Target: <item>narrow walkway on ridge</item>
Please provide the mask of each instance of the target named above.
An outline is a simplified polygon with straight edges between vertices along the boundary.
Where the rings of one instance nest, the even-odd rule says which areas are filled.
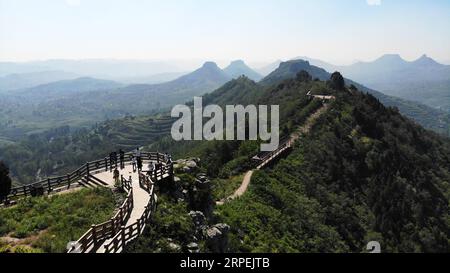
[[[267,154],[261,158],[255,158],[262,162],[254,169],[247,172],[244,177],[240,187],[229,197],[216,202],[216,205],[222,205],[227,202],[235,199],[241,196],[246,192],[251,181],[252,176],[255,170],[259,170],[270,164],[287,150],[291,148],[295,142],[303,135],[307,134],[311,129],[316,120],[323,114],[327,111],[329,107],[329,103],[324,103],[324,105],[310,115],[303,125],[290,135],[288,139],[281,143],[278,149],[272,152]],[[325,101],[335,99],[335,97],[333,96],[311,95],[308,91],[308,96]]]

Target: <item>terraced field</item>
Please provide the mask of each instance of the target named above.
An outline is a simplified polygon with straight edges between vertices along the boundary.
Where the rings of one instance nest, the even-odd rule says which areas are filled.
[[[90,129],[84,129],[73,132],[69,130],[41,133],[32,137],[28,137],[16,143],[2,142],[0,139],[0,160],[4,160],[9,165],[15,184],[27,184],[35,182],[37,173],[41,177],[59,175],[72,171],[84,163],[100,158],[107,157],[110,152],[119,150],[130,151],[138,147],[145,147],[157,141],[162,137],[170,134],[171,126],[175,120],[169,116],[145,116],[139,117],[129,116],[121,119],[106,121],[96,125]]]
[[[133,118],[128,118],[118,121],[113,121],[105,123],[99,130],[105,139],[106,138],[110,142],[123,149],[130,149],[150,143],[170,133],[171,127],[174,121],[171,117],[137,117]]]

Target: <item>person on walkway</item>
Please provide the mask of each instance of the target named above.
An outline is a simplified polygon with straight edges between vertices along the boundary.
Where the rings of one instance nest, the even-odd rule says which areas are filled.
[[[109,155],[109,161],[110,167],[110,171],[113,172],[113,166],[115,165],[114,152],[111,152]]]
[[[141,152],[139,147],[137,147],[135,151],[135,156],[136,158],[140,158],[141,156]]]
[[[137,157],[136,162],[137,160],[137,168],[139,172],[142,171],[143,164],[142,159],[141,157]]]
[[[153,177],[153,175],[155,168],[154,162],[152,162],[148,164],[148,169],[147,176],[152,177]]]
[[[137,164],[136,157],[132,155],[132,164],[133,172],[136,172],[137,170]]]
[[[113,173],[114,185],[116,188],[120,187],[120,173],[118,169],[116,167]]]
[[[125,168],[125,154],[123,150],[121,148],[119,151],[120,163],[120,167],[121,169]]]

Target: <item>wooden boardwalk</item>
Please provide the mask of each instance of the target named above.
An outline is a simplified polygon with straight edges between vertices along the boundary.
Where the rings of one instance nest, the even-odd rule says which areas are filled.
[[[124,226],[128,227],[133,224],[142,217],[146,207],[150,200],[150,196],[148,192],[140,186],[139,179],[139,172],[133,172],[133,168],[132,165],[126,165],[124,169],[119,170],[121,176],[125,177],[127,180],[131,181],[131,187],[133,191],[133,208]],[[113,174],[110,172],[104,172],[93,175],[97,178],[107,183],[109,187],[114,188],[114,183]],[[105,253],[105,245],[107,245],[111,242],[112,238],[107,240],[95,251],[98,253]],[[150,162],[146,162],[147,164]]]
[[[143,231],[146,225],[149,221],[156,207],[157,197],[155,193],[155,183],[162,182],[173,177],[173,162],[166,163],[166,155],[159,153],[142,153],[143,163],[143,172],[133,171],[133,167],[131,164],[132,155],[128,153],[125,159],[125,164],[123,169],[118,168],[120,175],[120,187],[124,190],[127,195],[123,203],[118,209],[115,215],[109,220],[103,223],[92,225],[90,229],[75,242],[68,243],[68,253],[117,253],[122,251],[124,246],[139,236]],[[107,187],[112,188],[116,187],[111,169],[115,169],[115,163],[112,167],[110,163],[106,158],[101,160],[90,162],[73,173],[68,175],[68,187],[63,187],[67,190],[73,187]],[[146,173],[147,165],[152,162],[160,166],[149,177]],[[72,182],[71,175],[77,178],[76,182]],[[54,190],[49,188],[49,193]],[[52,178],[61,181],[60,178]]]

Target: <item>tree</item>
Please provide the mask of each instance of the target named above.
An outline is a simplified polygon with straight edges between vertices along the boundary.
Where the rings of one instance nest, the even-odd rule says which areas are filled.
[[[345,90],[345,81],[342,75],[338,72],[334,72],[331,76],[329,83],[330,87],[336,90],[340,90],[339,91]]]
[[[12,184],[11,179],[9,176],[9,170],[7,166],[1,161],[0,162],[0,202],[6,199],[11,190],[11,188]]]

